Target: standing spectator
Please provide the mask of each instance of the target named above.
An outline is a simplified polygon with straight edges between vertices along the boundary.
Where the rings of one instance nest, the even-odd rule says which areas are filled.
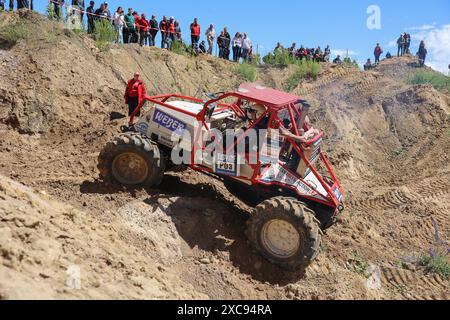
[[[94,17],[93,15],[95,11],[94,6],[95,6],[95,2],[94,1],[90,1],[90,5],[86,10],[88,25],[88,33],[90,34],[94,33],[95,30]]]
[[[323,62],[330,62],[331,50],[329,45],[328,44],[324,52],[324,57]]]
[[[110,19],[111,17],[111,13],[108,6],[108,2],[104,2],[104,15],[108,18]]]
[[[133,15],[135,19],[135,39],[134,37],[133,43],[140,43],[140,28],[139,30],[140,22],[140,17],[137,11],[135,11],[134,10]]]
[[[376,64],[380,62],[380,57],[383,52],[383,51],[379,43],[378,42],[374,50],[375,61],[375,65]]]
[[[417,53],[417,55],[419,59],[419,65],[420,67],[424,67],[426,59],[427,53],[428,53],[424,42],[423,39],[420,44],[419,49]]]
[[[0,11],[4,11],[5,9],[5,2],[4,1],[6,0],[0,0],[0,6],[1,10]]]
[[[138,27],[140,35],[140,46],[149,45],[149,22],[146,18],[146,17],[145,13],[142,13],[140,18],[139,21],[139,25]]]
[[[227,27],[225,27],[223,31],[223,35],[224,41],[223,39],[224,54],[223,52],[224,58],[225,60],[229,60],[230,55],[230,51],[231,37],[227,29]]]
[[[240,56],[241,58],[242,42],[242,37],[240,33],[238,31],[232,41],[233,55],[233,61],[235,62],[239,62]]]
[[[400,35],[400,36],[397,41],[398,47],[398,55],[396,56],[400,57],[398,56],[403,56],[404,52],[405,39],[404,39],[403,35]]]
[[[77,8],[77,13],[80,17],[80,22],[82,23],[84,15],[84,10],[85,6],[84,4],[84,0],[72,0],[72,8],[73,6],[76,10]]]
[[[201,30],[201,28],[198,22],[198,20],[196,17],[190,27],[191,35],[191,41],[192,47],[195,53],[197,54],[198,52],[198,46],[200,38]]]
[[[249,61],[251,57],[252,43],[250,39],[247,35],[248,34],[244,33],[242,43],[242,57],[245,63]]]
[[[170,17],[168,24],[168,29],[169,33],[168,38],[169,45],[168,43],[169,50],[172,50],[173,46],[173,44],[175,41],[175,24],[174,17]]]
[[[137,38],[136,29],[136,23],[135,18],[133,14],[133,9],[129,7],[127,15],[125,15],[124,20],[125,20],[124,35],[124,43],[128,44],[129,43],[135,42],[136,38]]]
[[[156,44],[156,36],[159,30],[158,26],[158,22],[156,18],[156,15],[152,15],[152,19],[150,21],[150,32],[149,30],[150,35],[149,39],[150,43],[150,46],[155,46]]]
[[[176,20],[174,24],[174,26],[175,36],[176,40],[181,41],[182,39],[182,33],[180,25],[178,21]]]
[[[168,30],[168,24],[167,17],[165,16],[163,16],[163,18],[160,23],[159,26],[159,28],[161,32],[161,48],[163,49],[167,48]]]
[[[113,19],[115,30],[116,28],[116,43],[119,44],[124,44],[124,37],[123,32],[125,23],[124,16],[124,11],[122,7],[118,7],[118,8],[114,15],[114,21]]]
[[[314,59],[316,62],[320,62],[323,61],[323,53],[320,46],[318,46],[314,52]]]
[[[207,30],[205,34],[206,37],[208,42],[208,54],[212,55],[213,51],[214,42],[215,36],[215,30],[213,24],[211,24]]]
[[[405,52],[406,54],[410,54],[410,49],[411,39],[411,35],[409,33],[405,33]]]
[[[54,14],[57,20],[60,20],[62,17],[61,7],[64,5],[64,1],[66,0],[59,0],[54,2],[53,1],[53,6]],[[13,8],[13,1],[11,0],[10,3],[10,9],[12,12]]]
[[[224,40],[224,33],[222,30],[218,38],[217,39],[217,43],[219,50],[219,58],[224,58],[224,44],[223,46]]]
[[[280,42],[278,42],[274,50],[274,54],[278,54],[276,53],[284,51],[284,47],[282,46]]]
[[[104,3],[102,3],[99,8],[95,11],[95,15],[94,19],[98,21],[105,18],[108,18],[108,12],[106,11],[106,7]]]
[[[129,111],[128,113],[130,117],[130,125],[134,125],[133,120],[135,116],[140,116],[140,109],[145,102],[146,92],[146,87],[143,81],[141,80],[139,72],[136,72],[131,80],[128,81],[128,84],[124,95],[125,103],[128,104]]]
[[[296,43],[293,43],[289,49],[288,50],[289,54],[292,56],[294,56],[294,54],[296,50]]]

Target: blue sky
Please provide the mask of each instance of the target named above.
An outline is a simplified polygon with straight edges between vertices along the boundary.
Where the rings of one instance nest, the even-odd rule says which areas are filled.
[[[117,6],[132,7],[139,12],[146,12],[147,16],[154,13],[160,18],[164,15],[173,16],[181,22],[182,31],[186,32],[193,18],[197,16],[204,32],[209,23],[213,23],[217,30],[227,26],[233,35],[236,31],[247,32],[255,45],[258,45],[259,51],[264,54],[273,49],[277,41],[288,47],[293,42],[310,47],[320,46],[324,48],[328,43],[338,53],[348,51],[361,63],[369,57],[373,59],[373,49],[376,43],[380,42],[385,52],[396,52],[396,48],[389,46],[401,32],[408,31],[413,35],[413,51],[417,50],[415,43],[422,39],[429,40],[430,64],[435,68],[447,73],[450,60],[450,0],[430,0],[423,2],[407,0],[374,0],[316,1],[306,0],[262,1],[251,0],[247,1],[238,0],[216,1],[207,0],[187,1],[175,0],[169,1],[109,0],[110,10],[114,12]],[[366,10],[371,4],[380,7],[381,29],[369,30],[367,26],[368,15]],[[45,12],[46,0],[35,0],[37,11]],[[183,37],[188,39],[188,32]]]

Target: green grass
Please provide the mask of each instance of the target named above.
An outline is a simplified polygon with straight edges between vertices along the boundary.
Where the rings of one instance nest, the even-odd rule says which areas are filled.
[[[422,267],[424,267],[427,272],[432,273],[438,274],[442,276],[447,279],[450,279],[450,264],[447,260],[445,256],[439,255],[435,256],[434,258],[427,255],[420,258],[419,263]]]
[[[290,76],[286,82],[285,87],[287,91],[291,91],[297,87],[299,83],[302,79],[316,79],[321,70],[320,64],[314,61],[299,61],[294,64],[296,65],[295,70],[291,77]]]
[[[282,50],[278,50],[274,53],[270,53],[263,58],[263,62],[266,64],[270,65],[287,66],[292,64],[296,64],[298,60],[290,54],[288,50],[284,49]]]
[[[173,52],[180,55],[186,56],[190,56],[192,53],[189,52],[189,48],[188,47],[184,42],[179,40],[175,40],[172,45],[172,52]]]
[[[440,73],[427,70],[421,70],[416,72],[415,72],[408,77],[407,82],[412,85],[425,84],[430,84],[435,88],[439,90],[445,90],[450,92],[450,77],[444,75]]]
[[[30,35],[31,30],[29,26],[23,22],[19,21],[12,24],[8,24],[1,29],[0,31],[0,35],[3,40],[9,43],[14,45],[18,41],[22,39],[27,39]]]
[[[369,265],[359,253],[355,251],[354,253],[353,251],[352,259],[350,259],[347,263],[348,268],[352,271],[366,278],[370,277],[368,270]]]
[[[94,37],[96,41],[96,44],[99,50],[103,52],[108,51],[110,47],[110,43],[112,43],[116,38],[116,31],[112,25],[108,20],[106,20],[100,19],[102,20],[95,21],[95,30]]]
[[[257,78],[257,67],[254,65],[246,63],[245,63],[238,65],[234,68],[234,72],[247,80],[251,82],[255,81]]]

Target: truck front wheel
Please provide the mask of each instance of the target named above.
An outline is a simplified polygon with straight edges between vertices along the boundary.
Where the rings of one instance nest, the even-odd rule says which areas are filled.
[[[98,166],[100,173],[100,178],[107,180],[115,180],[124,185],[132,186],[135,185],[146,185],[150,187],[158,186],[162,181],[165,169],[165,160],[159,150],[158,146],[149,139],[144,137],[138,133],[129,133],[122,134],[106,145],[99,155]]]
[[[250,241],[258,252],[270,262],[286,270],[293,271],[304,269],[316,258],[320,250],[321,238],[321,232],[319,226],[319,222],[314,218],[314,213],[303,204],[294,198],[276,197],[263,202],[256,208],[256,212],[249,221],[249,225],[248,236]]]

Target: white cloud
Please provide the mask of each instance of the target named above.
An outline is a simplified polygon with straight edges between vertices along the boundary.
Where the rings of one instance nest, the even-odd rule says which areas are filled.
[[[434,24],[424,24],[424,25],[417,27],[412,27],[407,29],[407,30],[414,31],[423,31],[430,30],[436,28],[436,25]]]
[[[347,55],[351,57],[355,57],[359,54],[357,52],[349,49],[332,49],[332,54],[336,56],[339,55],[342,57],[346,57]]]
[[[450,23],[449,25],[437,26],[432,26],[432,28],[426,28],[422,29],[417,32],[412,34],[412,45],[417,48],[421,40],[424,40],[428,51],[427,62],[426,64],[432,68],[447,74],[449,70],[448,67],[450,63]]]

